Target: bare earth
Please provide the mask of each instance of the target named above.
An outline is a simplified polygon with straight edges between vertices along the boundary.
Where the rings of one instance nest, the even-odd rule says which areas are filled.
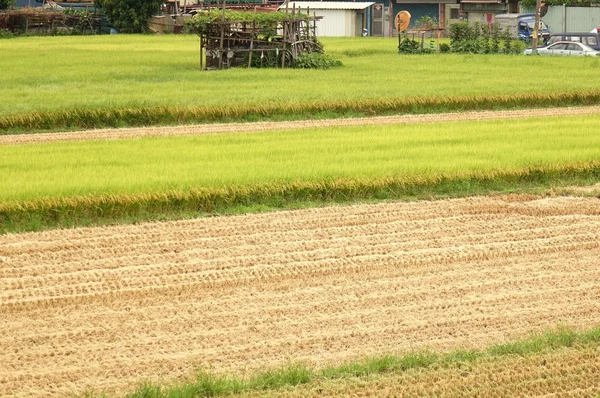
[[[438,350],[482,347],[562,325],[584,328],[600,325],[600,199],[567,197],[537,199],[520,195],[423,202],[348,206],[111,227],[0,235],[0,396],[44,397],[78,393],[87,387],[120,393],[144,379],[170,381],[190,374],[200,366],[220,372],[241,372],[277,366],[289,360],[320,366],[382,353],[401,353],[427,347]]]
[[[600,114],[600,106],[588,106],[588,107],[554,108],[523,110],[468,112],[415,115],[406,115],[360,118],[269,122],[214,124],[190,125],[163,127],[150,127],[94,130],[71,132],[7,135],[0,135],[0,145],[12,145],[49,142],[95,140],[127,138],[139,138],[149,136],[174,136],[216,134],[237,133],[253,133],[278,130],[288,130],[308,128],[368,125],[382,125],[416,123],[428,123],[458,121],[472,121],[502,119],[518,119],[536,117],[570,116]]]

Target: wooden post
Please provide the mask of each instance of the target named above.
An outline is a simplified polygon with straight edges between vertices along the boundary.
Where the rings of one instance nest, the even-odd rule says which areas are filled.
[[[225,19],[225,8],[226,0],[222,0],[222,13],[221,24],[220,41],[219,56],[218,69],[223,69],[223,59],[224,47]]]
[[[252,25],[251,40],[250,45],[250,49],[248,63],[248,68],[251,68],[252,63],[253,49],[254,40],[255,28],[255,20],[253,20]],[[256,5],[254,9],[256,13]]]
[[[532,54],[537,56],[538,52],[537,48],[538,46],[538,31],[540,23],[540,16],[541,0],[536,0],[536,6],[534,22],[534,28],[532,42]],[[517,36],[518,34],[518,26],[517,28]]]
[[[288,18],[289,6],[289,1],[286,1],[286,5],[285,9],[286,17],[283,23],[284,23],[283,27],[282,54],[282,58],[281,67],[284,68],[285,66],[285,56],[286,44],[287,26],[289,22]]]
[[[200,70],[203,70],[203,39],[202,35],[199,36],[200,40]]]
[[[393,1],[391,0],[389,0],[389,5],[388,16],[389,20],[388,25],[389,33],[389,37],[392,37],[393,35],[394,18],[393,15]]]

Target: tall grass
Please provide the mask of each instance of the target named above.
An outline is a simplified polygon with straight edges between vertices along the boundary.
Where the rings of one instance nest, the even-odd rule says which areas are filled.
[[[32,37],[0,42],[0,99],[0,131],[58,128],[79,128],[234,119],[287,118],[351,113],[412,112],[446,109],[560,105],[598,102],[600,59],[566,59],[492,55],[481,56],[446,54],[419,56],[397,55],[397,40],[386,38],[365,38],[323,39],[327,51],[344,62],[345,67],[330,71],[296,70],[263,70],[241,69],[216,72],[199,72],[198,67],[198,37],[192,36],[116,36],[91,37]],[[566,69],[569,73],[557,74]]]
[[[559,180],[586,179],[593,182],[600,180],[600,136],[596,132],[600,115],[585,118],[567,117],[539,119],[380,126],[364,126],[299,130],[252,134],[149,138],[126,140],[40,144],[0,147],[0,226],[4,227],[34,215],[43,224],[78,218],[112,218],[133,217],[142,213],[166,214],[180,211],[213,212],[237,206],[267,205],[280,206],[293,202],[394,198],[427,194],[444,195],[468,194],[483,190],[515,189],[530,182],[543,185]]]

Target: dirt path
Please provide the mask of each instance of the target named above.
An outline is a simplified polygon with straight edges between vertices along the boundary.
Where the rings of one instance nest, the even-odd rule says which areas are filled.
[[[513,196],[442,201],[349,206],[125,226],[0,235],[0,396],[61,396],[90,387],[121,392],[143,379],[169,380],[192,373],[197,366],[236,372],[279,365],[291,359],[319,366],[381,353],[400,353],[426,347],[443,350],[459,347],[481,347],[563,324],[585,329],[600,324],[600,199],[567,197],[536,199]]]
[[[0,135],[0,145],[10,145],[65,141],[74,141],[127,138],[136,138],[150,136],[174,136],[235,133],[251,133],[278,130],[285,130],[322,127],[353,126],[362,125],[380,125],[418,123],[427,123],[476,120],[511,119],[519,118],[588,115],[600,113],[600,106],[587,107],[559,108],[520,110],[472,112],[412,115],[341,119],[312,120],[281,122],[263,122],[219,124],[189,125],[166,127],[151,127],[95,130],[72,132],[8,135]]]

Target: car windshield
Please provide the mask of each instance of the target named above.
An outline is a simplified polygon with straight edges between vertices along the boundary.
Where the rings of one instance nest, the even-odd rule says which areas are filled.
[[[530,21],[532,22],[528,22],[528,27],[532,30],[533,30],[535,25],[535,21]],[[542,21],[540,21],[541,27],[542,25],[542,30],[546,30],[548,29],[546,24]]]

